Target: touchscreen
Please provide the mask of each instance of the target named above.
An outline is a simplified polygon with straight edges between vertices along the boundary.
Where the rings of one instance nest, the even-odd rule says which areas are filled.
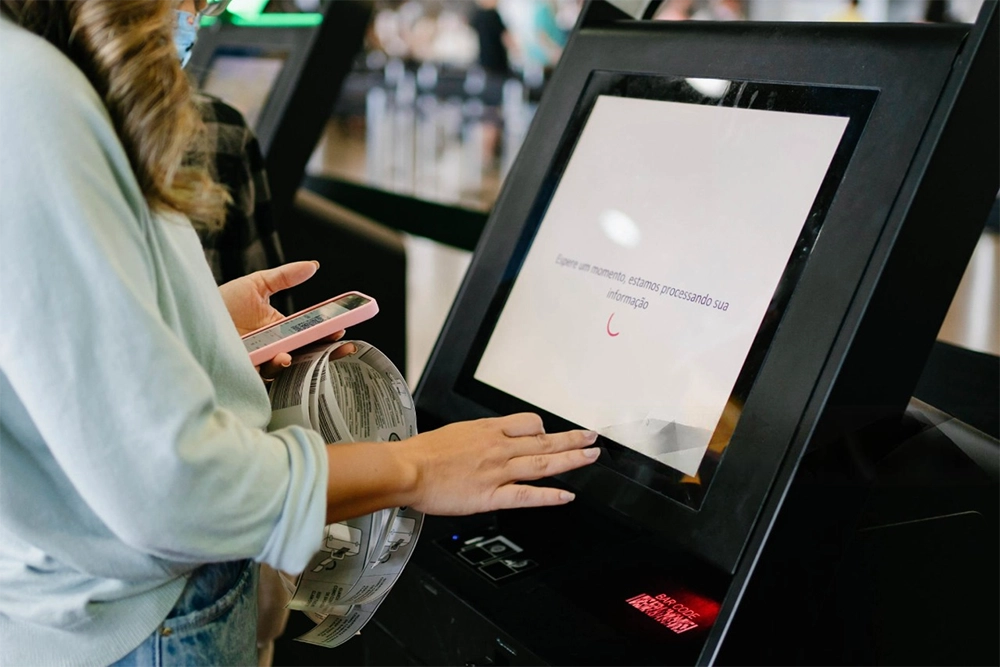
[[[206,92],[230,103],[243,114],[249,127],[256,128],[261,112],[269,97],[274,84],[284,65],[287,56],[286,52],[255,49],[220,49],[213,56],[202,88]]]
[[[582,128],[474,372],[474,379],[577,425],[598,431],[608,439],[685,475],[695,476],[795,247],[850,119],[845,116],[743,108],[599,95]]]

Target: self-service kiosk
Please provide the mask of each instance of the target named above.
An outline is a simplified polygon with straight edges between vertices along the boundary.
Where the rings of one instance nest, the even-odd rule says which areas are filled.
[[[282,222],[302,181],[306,165],[317,144],[345,79],[361,47],[373,6],[361,0],[340,0],[322,4],[316,13],[256,13],[227,14],[202,26],[188,68],[199,88],[224,100],[241,111],[258,138],[268,174],[275,219]]]
[[[524,410],[540,413],[549,431],[581,426],[600,432],[598,464],[557,479],[578,497],[567,507],[499,512],[466,518],[428,518],[418,551],[376,618],[380,630],[398,642],[412,664],[675,664],[879,661],[879,635],[858,640],[846,626],[834,633],[829,599],[862,619],[880,593],[837,595],[874,562],[851,548],[869,505],[879,460],[931,426],[906,405],[998,188],[998,3],[986,1],[976,25],[936,26],[651,22],[595,0],[586,6],[504,186],[416,393],[421,428]],[[996,563],[983,569],[984,607],[962,607],[969,591],[928,594],[923,626],[911,628],[914,641],[937,632],[967,632],[949,647],[996,635]],[[897,524],[946,545],[980,525],[962,509],[933,515],[964,516],[943,529],[903,518]],[[985,536],[982,553],[995,554],[996,516],[987,516]],[[997,489],[971,474],[954,493]],[[925,573],[914,575],[912,589],[937,590]]]

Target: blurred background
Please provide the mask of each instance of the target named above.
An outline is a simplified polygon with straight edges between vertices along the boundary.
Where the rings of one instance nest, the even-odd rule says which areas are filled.
[[[582,0],[377,0],[363,51],[348,79],[307,171],[312,174],[333,176],[439,202],[488,211],[522,141],[538,101],[580,11]],[[666,0],[653,16],[661,20],[866,21],[876,22],[973,21],[982,0]],[[315,9],[317,1],[272,2],[271,6]]]

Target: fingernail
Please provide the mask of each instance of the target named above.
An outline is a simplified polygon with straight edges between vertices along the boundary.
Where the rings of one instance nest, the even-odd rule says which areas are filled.
[[[589,443],[595,442],[598,436],[597,432],[588,430],[583,432],[585,440]]]
[[[574,500],[576,494],[566,491],[560,491],[560,500],[567,502]]]
[[[600,449],[596,447],[590,448],[582,450],[586,457],[592,459],[596,459],[600,453]]]
[[[320,268],[320,263],[316,260],[311,260],[314,265],[315,265],[317,270]]]
[[[285,362],[280,365],[284,368],[286,368],[290,367],[291,363],[291,360],[289,360]]]

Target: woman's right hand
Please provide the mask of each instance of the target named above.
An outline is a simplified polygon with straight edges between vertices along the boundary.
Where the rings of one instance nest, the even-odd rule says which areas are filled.
[[[546,435],[540,418],[535,414],[523,413],[504,417],[457,423],[401,441],[381,443],[354,443],[329,446],[328,524],[393,506],[410,506],[429,514],[460,515],[510,508],[566,504],[574,495],[563,490],[517,483],[548,477],[593,463],[600,450],[589,446],[595,442],[597,433],[576,430]]]
[[[416,472],[413,497],[407,504],[428,514],[447,515],[470,514],[500,509],[565,504],[573,499],[573,494],[560,489],[539,487],[516,483],[552,476],[593,463],[600,451],[592,446],[598,434],[587,431],[572,431],[546,435],[541,418],[534,414],[522,413],[505,417],[457,423],[397,443],[401,458],[410,462]]]

